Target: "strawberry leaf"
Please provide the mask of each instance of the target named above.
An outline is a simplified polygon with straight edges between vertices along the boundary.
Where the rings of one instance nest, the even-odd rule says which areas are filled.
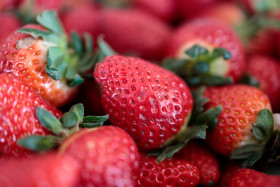
[[[80,36],[75,32],[71,32],[71,43],[75,51],[79,54],[81,54],[83,51],[83,42]]]
[[[214,59],[216,59],[220,57],[223,57],[223,59],[228,60],[232,57],[230,52],[223,48],[216,48],[213,50],[212,57]]]
[[[194,105],[192,113],[192,118],[193,116],[195,117],[202,112],[203,112],[204,108],[202,107],[210,100],[207,98],[203,97],[203,94],[206,88],[203,86],[194,91],[192,91],[193,101],[194,99]]]
[[[254,135],[258,140],[262,141],[266,141],[272,136],[274,127],[274,121],[273,114],[267,109],[263,109],[258,113],[257,122],[256,124],[253,124],[253,131]]]
[[[259,153],[255,153],[255,154],[248,158],[244,161],[243,160],[242,166],[246,168],[251,167],[263,156],[263,152],[257,152]]]
[[[189,49],[184,52],[192,58],[195,58],[202,54],[204,54],[208,53],[208,50],[205,48],[198,45],[195,45]]]
[[[78,122],[82,123],[81,122],[83,121],[84,113],[84,108],[83,104],[79,103],[80,104],[77,104],[71,107],[70,110],[71,112],[75,113],[78,119]]]
[[[84,34],[85,43],[86,51],[91,53],[93,49],[93,41],[91,35],[87,33]]]
[[[42,151],[49,150],[55,147],[58,141],[58,138],[54,136],[43,136],[33,135],[35,136],[31,136],[21,139],[20,138],[17,142],[17,144],[30,150],[37,151]]]
[[[81,123],[79,126],[79,127],[84,128],[92,128],[99,127],[103,125],[103,122],[99,122],[93,123],[87,122],[85,123]]]
[[[228,77],[224,77],[213,75],[209,75],[205,77],[202,82],[207,85],[211,86],[224,85],[228,84],[232,84],[233,82],[232,78]]]
[[[243,146],[242,146],[238,148],[233,151],[232,152],[230,156],[231,159],[247,159],[254,156],[254,155],[259,154],[264,152],[264,150],[265,146],[260,144],[248,144]]]
[[[83,123],[102,123],[106,121],[106,119],[107,121],[109,117],[108,113],[107,115],[101,116],[85,116],[83,119]]]
[[[44,27],[55,33],[59,34],[63,34],[64,32],[60,22],[58,19],[57,14],[53,11],[44,11],[42,14],[37,17],[37,22]]]
[[[116,55],[117,53],[104,41],[102,36],[99,36],[97,40],[98,46],[101,52],[104,56],[105,57],[113,55]]]
[[[63,124],[64,127],[66,128],[70,128],[75,127],[78,123],[78,119],[77,115],[73,112],[66,112],[61,118],[61,120]]]
[[[49,32],[44,31],[35,29],[23,28],[18,30],[17,31],[17,32],[25,34],[29,34],[30,35],[36,39],[39,39],[37,38],[41,37],[46,40],[50,34]]]
[[[185,145],[185,143],[180,143],[182,144],[178,144],[166,147],[157,158],[157,162],[159,163],[165,159],[166,158],[171,159],[175,153],[182,149]]]
[[[55,134],[58,135],[64,132],[64,130],[61,123],[53,114],[41,107],[37,107],[36,110],[36,115],[38,119],[42,124],[43,126]]]
[[[194,67],[194,71],[198,74],[202,74],[206,73],[210,70],[210,66],[208,62],[202,61],[197,61],[199,62],[195,63]]]
[[[244,84],[250,85],[255,87],[259,88],[260,84],[259,86],[259,83],[256,78],[255,79],[252,75],[247,74],[243,75],[243,76],[239,82],[239,83]]]

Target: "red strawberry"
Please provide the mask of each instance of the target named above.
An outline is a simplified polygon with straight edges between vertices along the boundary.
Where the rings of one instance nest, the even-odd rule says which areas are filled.
[[[259,55],[254,55],[250,57],[249,56],[248,63],[247,72],[255,78],[256,78],[260,85],[260,88],[266,93],[270,100],[271,105],[274,112],[279,112],[280,110],[280,101],[278,97],[279,97],[280,91],[280,84],[277,83],[280,82],[279,70],[280,72],[280,62],[273,58]]]
[[[11,74],[2,73],[4,74],[0,74],[0,107],[0,131],[1,129],[0,138],[0,152],[7,156],[19,156],[28,155],[32,153],[24,148],[18,146],[16,143],[18,139],[25,137],[29,135],[42,135],[51,134],[40,123],[36,116],[36,110],[37,106],[43,107],[45,109],[49,111],[57,117],[61,117],[61,112],[47,102],[38,95],[32,92],[32,90],[21,81]]]
[[[218,153],[223,155],[228,156],[232,153],[232,151],[244,145],[251,144],[258,144],[254,147],[258,148],[259,142],[261,142],[259,137],[255,137],[252,131],[253,130],[253,124],[257,124],[257,119],[260,111],[264,109],[270,110],[271,108],[268,98],[263,92],[256,88],[251,86],[243,85],[228,85],[230,86],[216,87],[211,87],[207,88],[203,94],[204,97],[209,99],[209,100],[205,107],[206,109],[210,108],[214,108],[221,104],[223,108],[221,112],[218,117],[218,122],[216,128],[212,132],[207,134],[207,143]],[[273,131],[273,123],[271,127],[266,128],[272,128],[268,130],[268,132]],[[258,125],[254,128],[259,128],[259,125]],[[264,112],[266,115],[267,113],[265,110]]]
[[[230,181],[231,183],[231,180],[235,173],[241,168],[240,163],[232,162],[230,162],[225,165],[225,168],[222,169],[221,175],[218,186],[221,187],[229,187]]]
[[[145,150],[149,150],[162,147],[178,137],[186,126],[192,109],[193,100],[189,89],[183,80],[173,73],[158,66],[138,58],[119,56],[114,55],[106,58],[95,67],[94,76],[97,82],[101,87],[101,99],[105,112],[110,115],[110,121],[115,125],[124,129],[133,137],[140,149]]]
[[[243,186],[250,187],[261,187],[265,186],[274,187],[278,187],[280,182],[280,177],[278,176],[269,175],[250,169],[243,168],[245,169],[240,169],[232,178],[229,187],[245,187]]]
[[[78,177],[78,172],[79,172],[77,164],[71,159],[66,157],[65,158],[59,157],[54,154],[49,154],[40,156],[29,159],[14,159],[1,161],[0,174],[0,186],[11,187],[15,187],[19,186],[24,187],[54,186],[65,187],[73,187],[77,185]]]
[[[76,31],[81,34],[88,32],[92,37],[93,38],[97,38],[98,33],[97,29],[98,29],[97,23],[98,11],[96,7],[90,4],[80,4],[82,5],[75,6],[68,11],[63,14],[62,17],[62,21],[67,32],[67,33],[71,33],[72,31]]]
[[[13,15],[8,13],[0,13],[0,22],[5,26],[1,28],[0,33],[0,43],[2,43],[9,35],[20,27],[20,23],[18,19]]]
[[[82,83],[82,79],[78,72],[80,72],[80,67],[82,59],[79,58],[83,56],[84,51],[74,47],[78,45],[73,42],[70,46],[67,41],[67,37],[54,12],[48,11],[39,16],[38,20],[44,27],[37,25],[28,25],[11,34],[0,47],[0,72],[11,72],[21,79],[30,87],[43,97],[56,106],[60,106],[64,105],[72,99],[76,92],[78,84]],[[88,48],[86,52],[91,52],[93,48]],[[80,47],[83,45],[76,40]]]
[[[141,156],[141,163],[140,168],[141,170],[137,182],[137,186],[157,186],[161,187],[166,186],[176,186],[181,187],[185,186],[190,187],[195,186],[198,184],[200,176],[198,168],[186,161],[175,158],[173,158],[170,160],[166,159],[158,164],[156,158],[157,157],[147,157],[143,153]]]
[[[185,160],[197,167],[200,173],[200,179],[199,184],[204,185],[210,184],[211,183],[216,184],[219,179],[220,174],[220,170],[218,161],[215,155],[207,148],[198,142],[193,141],[188,143],[187,144],[179,153],[178,153],[176,157],[181,158],[179,159]]]
[[[119,128],[111,126],[105,126],[89,130],[91,129],[84,129],[70,136],[60,147],[60,154],[71,157],[78,162],[80,169],[80,177],[79,186],[134,186],[139,167],[139,154],[136,146],[133,140],[126,132]]]
[[[125,54],[131,54],[139,56],[147,59],[154,60],[161,60],[165,55],[169,40],[171,35],[170,28],[159,20],[149,15],[139,11],[133,10],[114,10],[105,10],[101,12],[99,17],[98,26],[100,33],[104,35],[104,40],[110,44],[113,49],[120,53]]]
[[[140,9],[155,16],[164,21],[169,22],[175,17],[176,9],[176,5],[174,0],[152,0],[154,1],[146,0],[132,0],[133,7]]]
[[[205,60],[210,64],[209,70],[209,74],[214,76],[227,77],[231,78],[235,81],[239,80],[243,74],[245,67],[245,55],[243,47],[241,42],[238,37],[233,30],[223,23],[221,23],[216,20],[211,20],[203,19],[201,20],[193,21],[186,24],[177,29],[178,30],[174,32],[169,49],[168,55],[177,59],[187,59],[191,56],[186,55],[186,51],[196,45],[198,45],[213,53],[215,48],[218,49],[222,48],[226,50],[231,53],[231,58],[226,58],[222,59],[221,57],[208,60]],[[184,72],[188,72],[187,68]],[[181,68],[181,71],[185,70]]]
[[[220,2],[212,5],[205,10],[199,11],[195,15],[194,17],[197,18],[211,18],[220,20],[226,23],[231,26],[235,26],[239,24],[245,20],[245,15],[241,8],[236,4],[232,2]]]

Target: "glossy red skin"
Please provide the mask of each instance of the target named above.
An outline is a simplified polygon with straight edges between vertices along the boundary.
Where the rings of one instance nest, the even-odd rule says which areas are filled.
[[[64,26],[67,33],[69,34],[73,31],[75,31],[82,35],[82,34],[87,33],[91,35],[94,40],[96,40],[98,33],[97,21],[98,19],[98,9],[94,6],[88,3],[84,4],[82,4],[77,6],[71,7],[73,8],[63,14],[61,18],[62,18],[62,22]]]
[[[227,50],[232,54],[232,58],[228,60],[229,64],[229,71],[226,77],[232,77],[233,81],[235,82],[240,79],[243,74],[245,70],[245,53],[242,44],[240,40],[234,31],[227,25],[223,23],[216,20],[206,19],[202,19],[200,20],[196,20],[185,24],[179,27],[173,34],[169,48],[168,52],[168,56],[176,57],[177,54],[184,45],[191,43],[197,40],[201,40],[208,44],[214,48],[221,47]]]
[[[21,25],[19,20],[13,14],[5,13],[0,13],[0,23],[5,26],[3,26],[0,31],[0,43],[1,43],[13,32],[18,29]]]
[[[152,0],[154,1],[146,0],[132,0],[133,7],[144,11],[166,22],[170,22],[175,16],[176,10],[176,5],[174,0]]]
[[[74,134],[64,141],[60,148],[60,152],[62,155],[69,156],[78,162],[80,171],[80,177],[79,186],[134,186],[136,182],[135,181],[139,171],[139,153],[135,143],[131,137],[124,131],[118,127],[110,126],[105,126],[93,129],[84,129]]]
[[[183,80],[172,72],[164,69],[159,66],[138,58],[120,56],[115,55],[106,58],[100,63],[95,66],[94,77],[101,87],[101,102],[105,111],[110,116],[109,120],[115,125],[124,129],[131,135],[136,142],[139,148],[143,150],[149,150],[162,147],[168,140],[178,134],[184,125],[191,112],[193,104],[193,100],[189,88]]]
[[[186,161],[175,158],[173,158],[170,160],[166,159],[158,164],[156,158],[157,157],[147,157],[143,153],[141,155],[140,173],[137,180],[137,187],[155,186],[162,187],[168,186],[185,187],[193,187],[197,185],[199,181],[200,175],[198,168],[190,163]]]
[[[47,154],[28,159],[13,159],[0,161],[0,186],[11,187],[21,186],[22,187],[32,187],[47,186],[72,187],[76,186],[78,179],[78,166],[72,159],[59,157],[55,154]]]
[[[252,124],[257,122],[257,115],[259,111],[265,108],[271,110],[270,102],[268,98],[262,91],[257,88],[251,86],[243,85],[233,85],[218,87],[208,87],[203,94],[204,97],[209,98],[209,102],[206,104],[205,109],[214,108],[218,106],[218,105],[222,105],[223,109],[218,117],[218,123],[214,131],[207,134],[207,139],[206,141],[214,151],[225,156],[229,156],[231,152],[240,146],[243,140],[245,146],[247,138],[253,137],[252,130]]]
[[[43,127],[40,123],[36,116],[36,108],[39,106],[49,111],[57,117],[59,117],[62,115],[60,111],[36,94],[26,85],[21,81],[11,74],[2,73],[0,76],[0,90],[2,90],[0,93],[0,140],[0,151],[3,155],[11,157],[27,156],[32,154],[32,152],[21,147],[16,144],[17,140],[25,137],[28,135],[46,135],[51,133]]]
[[[98,24],[99,34],[104,35],[104,40],[109,43],[112,48],[118,52],[122,54],[131,54],[147,59],[152,60],[159,61],[163,58],[166,53],[166,49],[169,43],[169,40],[171,36],[171,29],[165,23],[150,15],[146,13],[140,11],[128,9],[129,10],[120,10],[108,9],[110,10],[105,10],[100,13]]]
[[[187,144],[182,150],[181,148],[180,152],[175,156],[183,160],[185,160],[197,167],[200,173],[200,179],[199,184],[204,185],[206,185],[210,183],[216,184],[219,179],[220,175],[220,170],[218,161],[214,153],[211,151],[206,147],[200,143],[198,142],[193,141],[188,143]]]
[[[262,187],[266,186],[273,187],[279,187],[280,181],[280,177],[278,176],[269,175],[250,169],[245,168],[241,169],[237,172],[235,174],[232,178],[229,187],[245,187],[243,186],[250,187]]]
[[[57,81],[53,79],[47,75],[46,70],[47,58],[46,58],[48,46],[43,46],[39,44],[44,40],[38,39],[33,43],[25,42],[28,47],[23,46],[22,47],[18,47],[19,41],[25,41],[32,38],[30,35],[19,33],[15,31],[4,41],[0,47],[0,72],[12,73],[18,77],[23,81],[37,93],[54,105],[60,107],[64,105],[70,101],[76,94],[78,87],[69,87],[65,81],[61,80]],[[30,28],[35,29],[44,30],[41,26],[33,24],[22,27],[25,28]]]
[[[247,72],[251,75],[256,78],[260,85],[260,88],[266,93],[269,98],[274,113],[280,111],[280,102],[279,98],[280,92],[280,77],[279,73],[280,69],[280,62],[277,60],[270,57],[263,56],[259,55],[253,55],[248,58]]]
[[[218,184],[218,187],[229,187],[229,185],[231,181],[232,178],[237,171],[241,168],[241,164],[239,163],[230,161],[230,162],[226,164],[225,168],[223,168],[221,172],[221,176]]]

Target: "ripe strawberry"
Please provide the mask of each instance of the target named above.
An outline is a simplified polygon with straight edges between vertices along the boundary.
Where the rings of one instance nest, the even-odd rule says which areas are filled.
[[[29,135],[44,135],[51,134],[40,123],[36,116],[36,107],[39,106],[49,111],[57,117],[61,117],[61,112],[47,102],[34,92],[26,85],[12,74],[1,73],[0,76],[0,117],[0,140],[0,152],[4,155],[9,157],[12,156],[23,156],[32,154],[30,151],[18,146],[16,143],[18,139],[25,137]]]
[[[79,186],[134,186],[139,167],[139,154],[136,146],[133,140],[126,132],[119,128],[111,126],[106,126],[89,130],[91,129],[84,129],[70,136],[61,146],[59,151],[61,155],[69,156],[78,162],[80,169],[80,177]]]
[[[113,49],[122,54],[131,54],[135,55],[151,60],[161,60],[164,56],[166,52],[166,48],[168,44],[171,34],[170,28],[159,20],[145,13],[139,11],[133,10],[114,10],[105,10],[101,12],[99,17],[98,26],[100,33],[104,35],[104,39]]]
[[[87,3],[88,4],[82,4],[74,7],[63,13],[62,17],[62,21],[64,26],[67,33],[71,33],[74,30],[81,34],[88,32],[92,37],[96,39],[98,34],[97,28],[98,29],[97,23],[98,15],[98,11],[96,7],[92,5]]]
[[[143,150],[149,150],[162,147],[178,137],[186,126],[192,109],[193,100],[189,89],[183,80],[173,73],[158,66],[138,58],[119,56],[115,55],[106,58],[95,67],[94,76],[97,82],[101,87],[101,99],[105,112],[110,115],[110,120],[113,124],[126,130],[133,138],[136,142],[139,148]]]
[[[280,177],[278,176],[269,175],[250,169],[243,168],[245,169],[240,169],[232,178],[229,187],[244,187],[242,186],[251,187],[261,187],[265,186],[274,187],[278,187],[280,182]]]
[[[259,122],[259,117],[266,116],[268,112],[263,110],[264,109],[272,110],[268,98],[264,93],[258,89],[254,87],[245,85],[228,85],[230,86],[216,87],[211,87],[207,88],[203,94],[204,97],[209,99],[209,100],[205,107],[207,109],[216,107],[220,104],[223,108],[221,112],[218,117],[218,122],[216,128],[211,132],[207,134],[207,143],[218,153],[223,155],[228,156],[232,153],[232,151],[242,146],[252,144],[256,149],[260,148],[258,143],[263,141],[267,141],[268,136],[273,130],[273,124],[266,127],[261,126],[267,124]],[[261,128],[266,128],[267,136],[264,135],[263,137],[256,136],[255,131],[260,129],[265,130]],[[271,113],[269,117],[273,118]],[[264,111],[261,114],[260,111]],[[254,129],[254,133],[252,132]]]
[[[11,187],[22,186],[20,187],[51,186],[68,187],[72,187],[76,186],[78,179],[78,172],[79,172],[77,164],[71,159],[66,157],[59,157],[53,153],[51,154],[43,155],[28,159],[16,159],[6,160],[0,161],[1,165],[0,170],[0,186]]]
[[[170,22],[175,16],[176,10],[176,5],[174,0],[156,0],[152,1],[148,0],[132,0],[132,5],[134,8],[142,10],[166,22]]]
[[[247,72],[255,78],[259,83],[260,88],[266,93],[269,98],[272,108],[274,112],[279,112],[280,110],[280,101],[278,97],[279,97],[280,91],[280,84],[277,83],[280,82],[279,70],[280,72],[280,64],[277,60],[270,57],[263,56],[259,55],[254,55],[249,57],[248,62],[247,68]],[[265,69],[266,71],[263,70]]]
[[[198,184],[200,176],[198,168],[186,161],[175,158],[173,158],[170,160],[166,159],[158,164],[156,158],[157,157],[147,157],[143,153],[141,156],[140,173],[137,182],[137,186],[157,186],[161,187],[166,186],[176,186],[181,187],[186,186],[190,187],[195,186]]]
[[[0,13],[0,22],[5,26],[1,28],[0,35],[0,43],[2,43],[9,35],[20,27],[20,23],[18,19],[13,15],[8,13]]]
[[[221,172],[221,176],[218,184],[219,187],[229,187],[229,185],[231,181],[232,178],[237,171],[241,168],[240,163],[234,162],[229,162],[225,165],[225,169],[224,167]]]
[[[225,24],[215,20],[203,19],[190,22],[182,26],[175,31],[171,40],[171,43],[169,47],[168,55],[174,58],[179,59],[188,59],[192,60],[196,57],[199,51],[207,57],[200,57],[202,58],[198,62],[205,62],[205,58],[207,63],[207,71],[208,75],[215,76],[230,78],[235,82],[241,78],[245,69],[245,55],[243,47],[241,42],[235,32]],[[221,57],[216,55],[215,52],[221,51],[221,47],[226,50],[231,54],[231,57],[227,58],[223,54]],[[182,72],[188,73],[188,68],[187,64],[184,68],[180,68]],[[191,47],[196,47],[196,45],[203,47],[203,51],[200,47],[197,53],[197,49]],[[192,50],[193,54],[191,55],[185,52],[188,50]],[[201,70],[200,66],[197,70]],[[211,52],[214,54],[207,54]]]
[[[82,41],[77,35],[73,35],[76,40],[72,40],[72,44],[68,44],[67,37],[62,28],[54,12],[48,11],[38,17],[38,22],[43,26],[37,25],[28,25],[13,33],[5,40],[0,47],[0,72],[11,72],[17,76],[36,92],[53,104],[58,107],[64,105],[72,99],[77,90],[77,85],[82,83],[83,80],[79,74],[82,60],[84,53],[87,53],[86,57],[90,56],[92,49],[91,40],[87,40],[86,42],[90,47],[83,49]]]
[[[245,20],[245,15],[241,8],[236,4],[232,2],[220,2],[212,5],[205,10],[199,11],[193,16],[196,18],[208,18],[217,19],[222,21],[231,26],[235,26],[239,24]]]
[[[188,143],[187,144],[179,153],[178,153],[176,157],[181,158],[179,159],[185,160],[197,167],[200,173],[200,179],[199,184],[204,185],[210,184],[211,183],[216,184],[219,179],[220,175],[220,170],[218,161],[215,155],[207,148],[200,143],[198,142],[193,141]]]

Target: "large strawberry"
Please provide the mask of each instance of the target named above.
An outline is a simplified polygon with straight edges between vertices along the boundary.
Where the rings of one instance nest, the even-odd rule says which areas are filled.
[[[169,48],[168,55],[179,60],[177,61],[170,62],[170,66],[175,66],[175,72],[176,72],[186,79],[187,82],[191,84],[216,84],[218,79],[221,83],[225,80],[231,79],[235,82],[241,78],[245,69],[245,54],[240,40],[233,30],[227,25],[216,20],[204,19],[189,22],[178,28],[174,33]]]
[[[280,84],[278,84],[280,81],[279,70],[280,72],[280,64],[277,60],[270,57],[263,56],[259,55],[253,55],[248,58],[247,71],[247,72],[255,78],[259,83],[260,88],[266,93],[269,98],[270,101],[272,106],[273,112],[279,112],[280,110],[280,102],[279,98],[280,90]]]
[[[203,96],[209,100],[204,107],[209,108],[215,107],[221,105],[223,108],[218,117],[218,122],[216,128],[211,132],[207,134],[207,142],[216,152],[226,156],[229,156],[235,150],[235,158],[246,158],[253,155],[258,155],[257,161],[262,156],[263,146],[269,139],[273,132],[273,118],[270,111],[271,109],[270,103],[268,97],[260,90],[254,87],[245,85],[236,85],[232,85],[220,87],[209,87],[204,91]],[[241,155],[243,151],[244,155]],[[248,151],[246,155],[244,154]]]
[[[139,154],[135,143],[131,137],[123,130],[119,128],[111,126],[106,126],[93,129],[84,129],[70,136],[61,146],[59,152],[65,156],[69,156],[78,162],[80,170],[80,177],[79,186],[134,186],[136,183],[136,178],[138,174],[139,160]]]
[[[160,60],[164,57],[169,41],[171,34],[170,28],[161,21],[146,13],[130,9],[126,10],[119,10],[109,9],[101,12],[99,17],[98,26],[100,33],[104,35],[104,40],[110,44],[114,50],[120,53],[124,54],[135,55],[151,60]]]
[[[17,76],[36,92],[53,104],[60,107],[70,101],[75,94],[77,90],[76,86],[82,83],[82,77],[77,73],[87,69],[88,69],[88,63],[90,59],[92,50],[92,42],[88,35],[86,38],[86,47],[83,47],[83,43],[80,37],[76,34],[72,34],[72,42],[70,45],[67,41],[67,37],[54,12],[48,11],[37,17],[37,21],[42,25],[28,25],[13,33],[3,42],[0,48],[0,72],[11,72]],[[86,65],[86,69],[81,66]]]
[[[20,27],[20,21],[14,15],[7,13],[0,13],[0,22],[5,26],[1,28],[0,35],[0,43],[2,43],[9,35]]]
[[[32,91],[29,87],[16,77],[12,74],[2,73],[4,74],[0,74],[0,133],[0,151],[3,155],[8,157],[13,156],[22,156],[31,154],[30,151],[18,146],[16,142],[18,139],[23,138],[30,135],[47,135],[51,133],[41,125],[36,115],[36,109],[38,106],[42,107],[47,110],[53,114],[57,117],[61,117],[61,112],[47,102],[38,95]]]
[[[244,187],[242,186],[251,187],[261,187],[265,186],[274,187],[278,187],[280,182],[280,177],[278,176],[269,175],[259,172],[255,170],[249,169],[244,169],[246,168],[242,169],[241,169],[235,173],[235,174],[232,178],[229,187]]]
[[[184,160],[173,158],[170,160],[166,159],[158,164],[156,157],[147,157],[143,154],[141,154],[140,174],[137,180],[137,186],[157,186],[161,187],[168,186],[173,186],[184,187],[182,186],[193,187],[198,184],[200,177],[200,173],[197,167]]]
[[[1,166],[0,169],[0,186],[11,187],[21,186],[22,187],[33,187],[46,186],[72,187],[77,186],[79,169],[77,163],[73,159],[65,157],[59,157],[55,153],[38,156],[33,158],[25,159],[24,160],[20,158],[16,159],[6,160],[0,161]]]
[[[173,73],[156,65],[138,58],[119,56],[115,55],[106,58],[95,66],[94,77],[101,87],[101,101],[105,110],[110,116],[110,121],[115,125],[124,129],[133,137],[140,149],[145,150],[149,150],[162,147],[170,143],[184,132],[188,122],[192,108],[193,100],[188,87],[183,80]]]
[[[177,157],[183,160],[185,160],[197,167],[200,173],[200,179],[199,184],[204,185],[211,184],[209,183],[216,184],[219,179],[220,175],[220,170],[218,161],[216,157],[210,150],[200,143],[198,142],[193,141],[188,143],[187,144],[176,156]]]

